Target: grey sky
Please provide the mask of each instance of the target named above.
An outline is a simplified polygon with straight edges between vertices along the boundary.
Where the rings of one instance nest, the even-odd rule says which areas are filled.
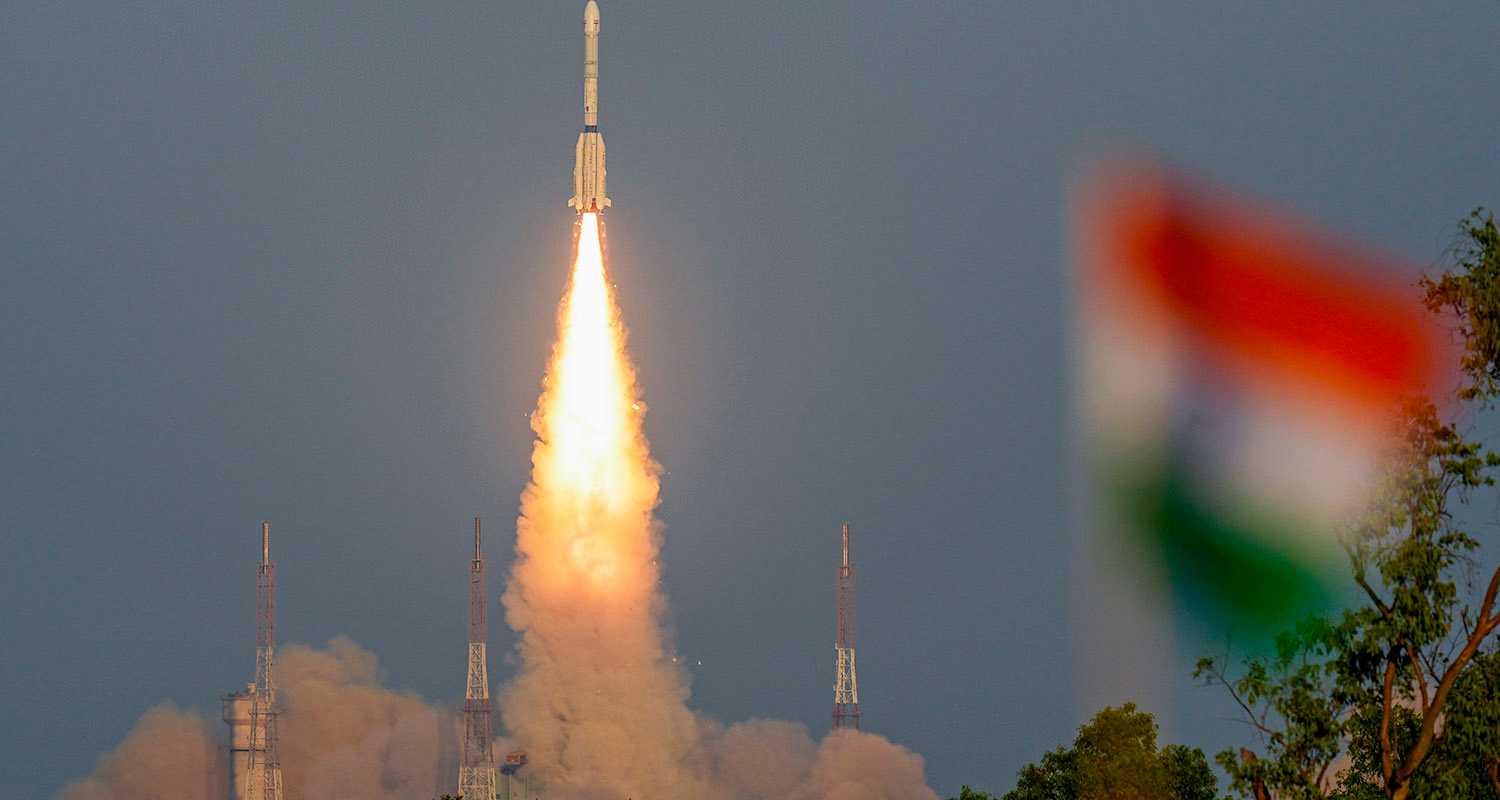
[[[1470,207],[1500,204],[1500,9],[1494,4],[1277,4],[739,3],[603,0],[601,125],[610,147],[611,259],[650,411],[647,430],[666,475],[664,568],[678,648],[695,662],[694,706],[726,720],[775,716],[826,729],[831,698],[833,573],[839,520],[852,520],[860,579],[860,682],[866,725],[924,754],[934,788],[1009,788],[1016,767],[1067,738],[1086,709],[1072,708],[1064,467],[1064,186],[1073,169],[1106,144],[1135,143],[1427,263],[1437,260]],[[280,571],[282,640],[319,643],[344,633],[379,654],[393,684],[451,703],[462,696],[467,518],[485,515],[497,595],[531,447],[529,425],[568,262],[571,153],[580,117],[580,1],[540,3],[9,3],[0,15],[0,718],[0,797],[41,797],[91,766],[158,699],[216,711],[217,694],[250,678],[257,520],[270,517]],[[1192,653],[1182,653],[1171,735],[1214,750],[1239,734],[1220,698],[1187,680]]]

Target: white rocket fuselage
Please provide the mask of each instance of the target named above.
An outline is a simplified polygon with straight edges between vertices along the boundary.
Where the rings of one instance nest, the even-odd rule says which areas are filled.
[[[611,205],[606,190],[605,143],[598,129],[598,81],[599,73],[598,48],[600,29],[600,15],[596,0],[588,0],[584,13],[584,127],[579,136],[575,151],[574,194],[567,204],[580,212],[600,212]]]

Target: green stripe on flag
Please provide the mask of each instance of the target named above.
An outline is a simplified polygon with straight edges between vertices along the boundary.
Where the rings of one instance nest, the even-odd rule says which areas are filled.
[[[1117,506],[1149,552],[1160,557],[1178,600],[1225,633],[1273,634],[1310,613],[1329,610],[1337,599],[1338,558],[1323,558],[1282,545],[1294,536],[1307,536],[1309,541],[1330,541],[1332,532],[1307,529],[1306,521],[1266,509],[1254,509],[1206,496],[1187,469],[1177,464],[1155,474],[1116,472],[1112,487]]]

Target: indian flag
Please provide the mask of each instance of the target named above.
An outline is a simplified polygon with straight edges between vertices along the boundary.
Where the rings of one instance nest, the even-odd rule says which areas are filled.
[[[1075,275],[1080,324],[1079,402],[1088,454],[1108,526],[1125,531],[1150,566],[1169,579],[1174,599],[1202,618],[1252,632],[1266,632],[1307,612],[1327,608],[1345,591],[1349,566],[1338,538],[1371,501],[1383,459],[1390,455],[1400,403],[1441,383],[1445,363],[1442,331],[1421,307],[1414,284],[1391,281],[1402,272],[1379,258],[1334,245],[1273,214],[1217,196],[1151,167],[1117,169],[1091,183],[1078,208],[1079,265]]]

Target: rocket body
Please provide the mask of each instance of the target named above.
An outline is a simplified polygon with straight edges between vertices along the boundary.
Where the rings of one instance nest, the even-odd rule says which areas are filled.
[[[579,136],[575,151],[574,194],[567,203],[580,213],[601,211],[611,205],[606,190],[605,144],[598,127],[598,79],[599,73],[598,48],[600,29],[600,16],[597,0],[588,0],[584,13],[584,127]]]

